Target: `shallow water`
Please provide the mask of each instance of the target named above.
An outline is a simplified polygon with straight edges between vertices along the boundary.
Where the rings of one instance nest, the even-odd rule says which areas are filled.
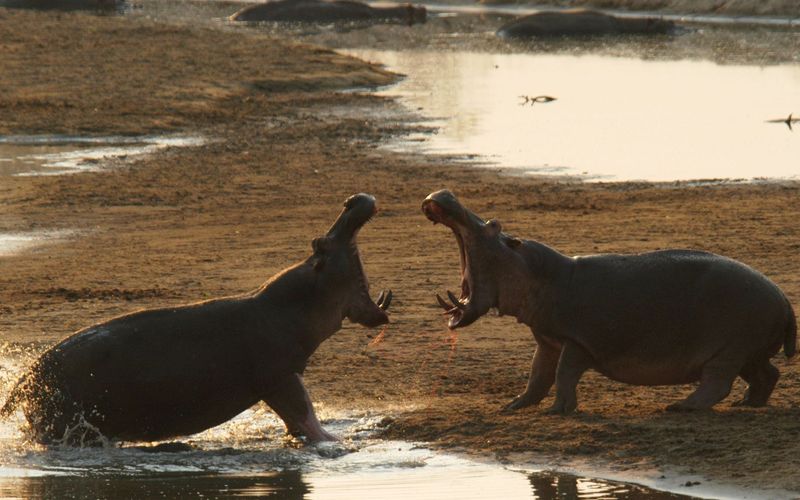
[[[535,470],[513,470],[493,462],[478,462],[404,442],[382,441],[374,436],[392,420],[377,413],[342,411],[317,403],[318,414],[327,429],[340,438],[341,442],[306,445],[286,438],[281,421],[265,406],[253,407],[225,424],[185,439],[191,451],[154,453],[131,447],[108,446],[97,448],[42,447],[29,442],[24,432],[24,418],[19,410],[10,419],[0,422],[0,498],[176,498],[262,496],[297,499],[335,499],[366,498],[399,499],[448,498],[471,499],[502,498],[511,500],[544,499],[648,499],[687,498],[629,484]],[[40,344],[6,344],[0,347],[0,400],[4,400],[16,378],[48,345]]]
[[[14,136],[0,136],[0,176],[59,175],[99,170],[112,162],[152,153],[170,147],[181,147],[201,145],[205,140],[195,136],[111,136],[107,137],[85,136],[42,135],[33,136],[18,135]]]
[[[72,233],[68,231],[64,231],[42,230],[42,231],[15,232],[13,233],[0,233],[0,257],[14,254],[28,250],[32,248],[63,239],[69,237]]]
[[[398,84],[379,92],[384,95],[396,96],[411,109],[419,109],[439,131],[416,142],[427,152],[474,155],[500,169],[538,174],[572,176],[587,180],[635,180],[662,181],[705,179],[800,179],[800,136],[783,123],[767,123],[771,119],[786,117],[800,101],[800,65],[790,64],[765,67],[737,65],[724,66],[705,61],[665,61],[594,55],[420,51],[380,51],[350,48],[347,53],[366,60],[383,62],[389,69],[409,76]],[[532,104],[520,96],[556,96],[553,102]]]
[[[281,425],[264,409],[249,410],[227,424],[188,439],[196,450],[177,453],[150,453],[130,448],[68,449],[44,449],[23,443],[21,435],[3,427],[0,442],[0,498],[162,498],[265,496],[280,498],[334,499],[367,498],[398,499],[414,498],[505,499],[647,499],[688,498],[630,484],[544,472],[513,471],[497,464],[476,462],[402,442],[380,442],[369,437],[379,427],[380,417],[342,417],[326,420],[326,427],[345,439],[341,442],[302,447],[280,437]]]

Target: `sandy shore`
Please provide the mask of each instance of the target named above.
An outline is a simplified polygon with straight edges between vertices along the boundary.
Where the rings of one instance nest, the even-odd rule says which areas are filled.
[[[800,185],[732,185],[568,184],[503,177],[436,158],[391,153],[377,147],[383,138],[403,132],[405,125],[379,117],[394,104],[376,96],[334,92],[338,88],[390,82],[393,76],[376,67],[318,48],[254,34],[162,25],[147,20],[0,10],[0,133],[138,134],[160,132],[195,132],[210,139],[204,146],[172,150],[140,160],[118,160],[104,172],[57,177],[0,178],[0,232],[69,228],[76,236],[14,256],[0,257],[0,334],[5,342],[53,342],[78,328],[123,312],[251,291],[275,272],[307,256],[312,238],[324,232],[349,194],[368,191],[377,197],[383,211],[360,235],[362,253],[373,290],[394,289],[393,321],[377,344],[372,338],[379,332],[349,325],[322,346],[312,359],[305,379],[315,401],[338,408],[372,408],[398,415],[387,436],[513,460],[559,463],[598,463],[627,474],[663,467],[757,489],[779,488],[800,491],[798,439],[800,435],[800,367],[776,357],[782,377],[767,409],[730,408],[743,384],[715,412],[687,415],[665,414],[662,407],[692,391],[689,386],[648,388],[620,385],[590,372],[579,386],[582,412],[570,418],[547,416],[537,407],[506,416],[497,411],[524,387],[534,346],[530,332],[509,318],[488,317],[456,335],[447,331],[432,294],[458,285],[457,247],[448,230],[430,224],[419,212],[420,201],[430,192],[447,186],[480,215],[499,218],[509,233],[545,242],[568,254],[644,251],[670,247],[706,249],[744,261],[771,277],[797,305],[800,301]]]

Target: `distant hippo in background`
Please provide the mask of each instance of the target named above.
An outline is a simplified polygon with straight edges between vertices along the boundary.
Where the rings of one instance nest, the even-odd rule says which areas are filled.
[[[20,379],[0,412],[0,416],[9,416],[20,403],[37,442],[47,444],[98,444],[105,438],[116,441],[156,441],[197,433],[227,421],[262,400],[283,420],[289,433],[316,441],[335,439],[320,426],[301,377],[308,360],[320,344],[341,328],[344,318],[372,328],[389,322],[386,310],[391,302],[391,292],[382,292],[376,302],[372,301],[356,242],[357,233],[378,212],[374,197],[360,193],[347,199],[340,215],[325,235],[312,241],[312,254],[305,260],[278,273],[253,293],[172,307],[134,312],[81,330],[46,351]]]
[[[83,10],[100,10],[105,11],[124,10],[126,3],[122,0],[0,0],[0,7],[41,10],[60,10],[64,11]]]
[[[409,25],[426,22],[426,7],[409,4],[392,6],[373,7],[361,2],[342,0],[274,0],[264,3],[247,6],[230,16],[229,20],[254,22],[263,21],[286,22],[322,22],[326,23],[356,21],[395,22]]]
[[[637,385],[676,385],[699,381],[699,387],[684,400],[668,406],[672,410],[707,410],[727,396],[737,375],[750,385],[738,405],[765,406],[780,375],[769,360],[782,348],[787,358],[795,355],[797,327],[795,313],[783,292],[768,278],[740,262],[706,252],[686,250],[666,250],[632,255],[604,254],[570,258],[541,243],[517,239],[502,232],[499,221],[485,221],[461,205],[453,194],[444,190],[429,194],[421,208],[429,220],[449,226],[457,240],[462,278],[460,297],[448,291],[450,303],[437,296],[452,329],[468,326],[493,308],[529,326],[537,343],[527,389],[506,407],[511,410],[534,405],[546,397],[555,382],[556,394],[550,413],[568,414],[577,408],[576,386],[586,369],[593,369],[614,380]]]
[[[516,19],[500,27],[497,31],[497,35],[507,38],[553,37],[562,36],[589,36],[596,35],[670,33],[676,28],[673,22],[657,18],[622,18],[587,9],[570,9],[566,10],[539,12]]]

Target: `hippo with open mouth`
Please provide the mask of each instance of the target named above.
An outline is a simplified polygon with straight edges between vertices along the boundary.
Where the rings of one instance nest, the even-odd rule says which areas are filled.
[[[243,8],[228,18],[232,21],[259,22],[265,21],[282,22],[306,22],[315,23],[350,22],[358,21],[395,22],[411,25],[425,22],[427,12],[425,6],[416,6],[411,4],[373,7],[365,3],[347,0],[273,0],[263,3],[255,4]]]
[[[340,329],[344,318],[372,328],[389,322],[386,311],[393,295],[382,291],[376,303],[372,301],[356,242],[358,231],[377,213],[375,198],[363,193],[347,198],[343,210],[326,235],[312,241],[313,253],[307,259],[273,276],[260,289],[248,294],[175,307],[134,312],[79,331],[45,352],[15,386],[0,414],[7,417],[20,402],[36,440],[45,444],[98,442],[102,438],[123,441],[157,441],[196,433],[227,421],[258,402],[265,401],[284,422],[289,433],[315,441],[336,439],[321,427],[301,378],[309,358],[321,343]]]
[[[627,34],[663,34],[672,32],[675,28],[675,24],[670,21],[652,17],[638,17],[624,18],[586,9],[568,9],[556,11],[542,11],[515,19],[497,29],[497,35],[504,38],[520,38],[543,37],[612,35]]]
[[[668,250],[632,255],[606,254],[570,258],[543,244],[517,239],[503,232],[497,220],[484,221],[461,204],[451,192],[444,190],[430,194],[421,205],[425,216],[435,223],[441,223],[453,230],[459,249],[462,276],[460,297],[448,291],[450,302],[436,296],[448,316],[450,329],[466,327],[494,307],[503,315],[512,315],[531,328],[537,345],[526,390],[506,407],[510,411],[539,403],[556,383],[556,395],[550,413],[568,414],[577,408],[576,387],[582,374],[589,368],[615,380],[636,385],[674,385],[700,381],[699,387],[684,400],[668,406],[670,410],[709,409],[727,396],[737,375],[750,384],[739,405],[765,406],[779,377],[779,372],[769,361],[782,347],[787,358],[795,355],[797,326],[794,311],[782,291],[766,277],[742,263],[704,251]]]

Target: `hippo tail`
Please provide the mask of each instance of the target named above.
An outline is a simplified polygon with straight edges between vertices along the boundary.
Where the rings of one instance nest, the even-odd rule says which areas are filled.
[[[788,359],[796,355],[797,326],[797,322],[795,313],[787,298],[786,300],[789,316],[785,329],[785,332],[783,346],[784,353]]]

